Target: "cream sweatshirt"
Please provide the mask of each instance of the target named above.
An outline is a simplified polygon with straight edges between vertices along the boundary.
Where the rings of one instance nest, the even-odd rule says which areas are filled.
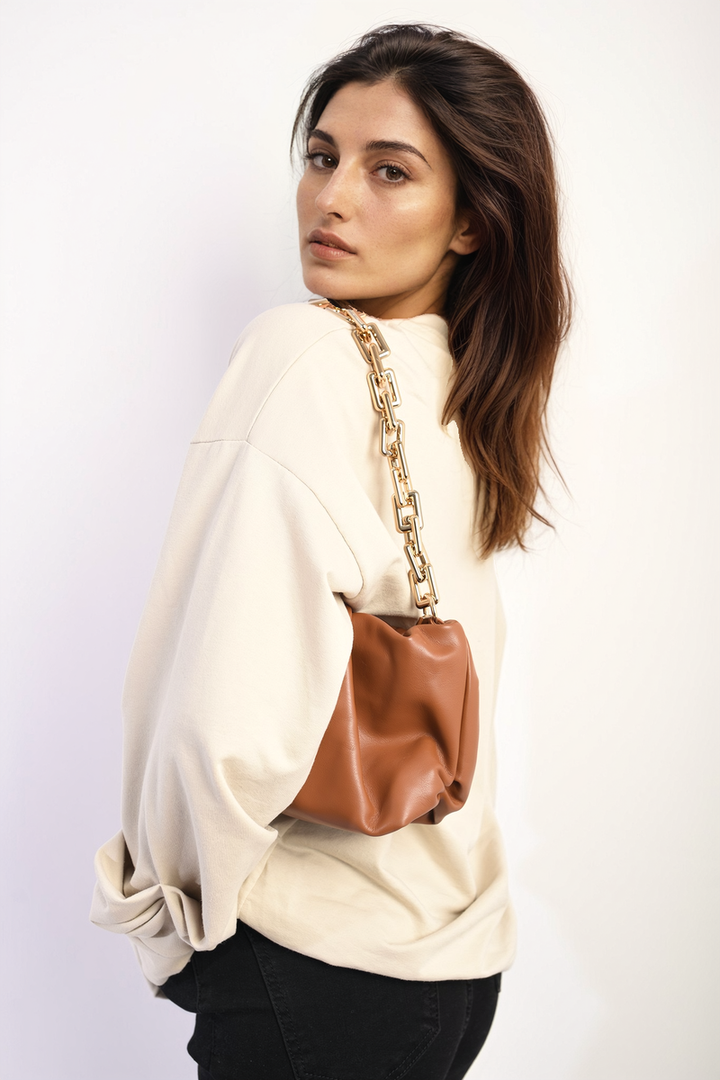
[[[399,381],[410,471],[423,502],[425,547],[435,568],[441,600],[439,616],[461,621],[472,649],[480,686],[480,742],[476,774],[466,806],[437,825],[412,825],[379,839],[306,823],[282,815],[304,783],[337,699],[352,646],[351,622],[343,604],[381,616],[416,617],[400,536],[394,527],[389,470],[379,451],[379,422],[370,402],[364,362],[345,323],[331,312],[302,303],[269,310],[246,328],[189,451],[162,553],[132,652],[123,696],[124,744],[122,830],[98,851],[92,921],[130,937],[147,980],[156,988],[184,966],[194,950],[209,950],[234,933],[237,917],[280,944],[326,962],[412,980],[464,979],[491,975],[510,966],[514,950],[514,919],[508,898],[506,864],[494,811],[495,759],[492,719],[503,641],[503,620],[492,560],[478,558],[473,543],[474,484],[454,423],[440,424],[452,369],[445,322],[437,315],[379,322]]]

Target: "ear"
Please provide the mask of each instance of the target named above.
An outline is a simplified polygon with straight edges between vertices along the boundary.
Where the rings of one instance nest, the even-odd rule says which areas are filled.
[[[449,249],[459,255],[469,255],[480,248],[482,241],[483,230],[480,221],[471,218],[468,214],[458,215],[456,231],[451,241]]]

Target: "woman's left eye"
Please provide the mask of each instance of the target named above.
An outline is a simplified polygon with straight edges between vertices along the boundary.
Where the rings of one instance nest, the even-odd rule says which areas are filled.
[[[386,164],[378,167],[377,172],[387,174],[382,178],[392,183],[397,183],[403,180],[407,179],[407,174],[399,167],[394,165]]]

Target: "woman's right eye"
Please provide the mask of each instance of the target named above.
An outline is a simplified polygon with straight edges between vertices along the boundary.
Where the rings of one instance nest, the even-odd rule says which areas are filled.
[[[307,161],[312,164],[315,168],[322,169],[329,169],[334,168],[336,163],[334,158],[330,155],[324,152],[317,151],[312,153],[308,151],[305,156]]]

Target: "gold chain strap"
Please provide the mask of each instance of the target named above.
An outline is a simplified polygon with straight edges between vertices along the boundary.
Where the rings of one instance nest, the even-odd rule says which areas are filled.
[[[353,337],[363,357],[371,368],[367,376],[373,407],[381,414],[380,427],[380,448],[389,465],[394,490],[392,498],[397,529],[404,537],[404,550],[409,566],[408,575],[416,606],[422,610],[422,617],[435,616],[439,597],[432,566],[428,559],[422,540],[423,519],[420,496],[411,483],[405,450],[405,424],[396,417],[395,409],[402,404],[394,370],[384,367],[382,361],[391,354],[377,324],[364,321],[361,313],[354,308],[324,298],[310,302],[316,306],[330,310],[349,323]]]

